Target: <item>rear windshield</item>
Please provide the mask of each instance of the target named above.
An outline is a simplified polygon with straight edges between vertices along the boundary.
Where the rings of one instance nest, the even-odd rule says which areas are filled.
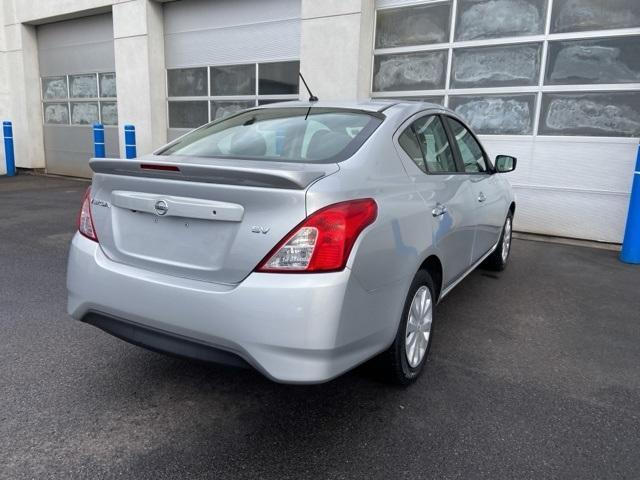
[[[384,117],[380,114],[367,113],[357,110],[297,107],[250,110],[202,127],[186,135],[159,153],[161,155],[176,155],[312,163],[330,163],[342,161],[355,153],[379,125]]]

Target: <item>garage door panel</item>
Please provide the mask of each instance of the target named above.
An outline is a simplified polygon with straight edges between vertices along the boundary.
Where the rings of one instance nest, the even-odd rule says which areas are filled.
[[[105,128],[105,148],[108,156],[119,156],[117,121],[116,91],[113,87],[115,64],[113,37],[113,23],[111,13],[86,17],[37,26],[38,48],[38,58],[43,88],[43,123],[46,170],[51,173],[83,177],[90,177],[92,173],[87,164],[94,153],[92,124],[102,118],[102,122],[114,126]]]
[[[184,32],[166,35],[165,51],[167,68],[176,68],[203,65],[219,65],[297,59],[299,55],[300,21],[296,19],[256,25],[247,25],[224,29],[212,29]]]
[[[513,227],[519,231],[548,235],[575,238],[583,238],[603,242],[618,243],[622,242],[629,199],[628,195],[586,193],[577,191],[545,189],[535,189],[531,187],[517,187],[515,191],[518,205]]]
[[[534,151],[534,161],[532,165],[530,180],[530,184],[563,188],[600,191],[612,193],[629,193],[636,157],[638,146],[635,141],[631,142],[615,140],[605,142],[589,141],[581,142],[577,141],[547,140],[543,141],[539,139],[536,143]]]
[[[93,155],[93,135],[91,127],[77,127],[44,125],[45,153],[47,161],[47,172],[55,174],[83,177],[91,177],[92,172],[88,164],[89,160]],[[105,128],[105,144],[107,157],[119,157],[118,132],[116,128]]]
[[[39,60],[41,72],[47,72],[47,76],[63,75],[68,73],[101,72],[106,72],[113,71],[114,67],[114,55],[113,40],[109,42],[102,42],[76,46],[71,49],[67,47],[51,48],[41,49],[39,54],[41,59]]]
[[[511,155],[517,158],[517,166],[515,171],[506,175],[509,180],[512,184],[526,184],[530,183],[529,179],[531,174],[531,170],[533,161],[533,154],[534,142],[533,137],[507,137],[509,138],[494,136],[479,136],[481,141],[493,163],[497,155]]]
[[[214,2],[210,0],[185,0],[178,2],[165,3],[165,32],[169,34],[193,30],[200,30],[222,28],[238,25],[257,24],[288,19],[299,19],[301,11],[301,0],[218,0]]]

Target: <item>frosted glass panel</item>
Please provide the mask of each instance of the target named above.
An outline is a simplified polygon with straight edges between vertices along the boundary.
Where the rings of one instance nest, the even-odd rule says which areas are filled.
[[[452,88],[471,88],[509,86],[522,86],[537,85],[540,71],[541,44],[523,44],[525,45],[471,48],[454,50],[452,73]]]
[[[449,102],[450,108],[467,121],[476,133],[483,134],[496,134],[529,135],[533,133],[533,117],[535,110],[535,104],[536,96],[532,94],[522,94],[510,96],[451,96]]]
[[[77,103],[71,103],[71,123],[77,125],[89,125],[99,121],[98,108],[98,102],[79,102]]]
[[[210,68],[211,96],[241,95],[255,95],[255,91],[256,87],[255,82],[256,69],[255,64],[250,64],[246,65],[218,66]]]
[[[44,103],[44,122],[47,124],[62,124],[66,125],[69,124],[69,118],[68,103]]]
[[[451,7],[450,3],[440,3],[433,5],[420,5],[402,8],[378,10],[377,15],[375,48],[382,48],[442,43],[449,42],[449,36]]]
[[[258,69],[259,75],[259,89],[258,93],[261,95],[298,94],[299,76],[299,61],[292,62],[288,62],[266,63],[260,64]]]
[[[440,89],[444,88],[445,78],[445,71],[447,60],[447,54],[444,50],[434,52],[421,52],[405,54],[385,55],[377,55],[374,60],[374,68],[373,91],[394,91]]]
[[[636,27],[640,26],[640,1],[636,0],[554,0],[551,29],[552,33],[609,29]]]
[[[97,79],[95,74],[85,74],[81,75],[69,75],[70,97],[73,98],[94,98],[98,97]]]
[[[212,121],[221,119],[245,109],[255,106],[255,101],[252,100],[241,101],[211,101],[211,117]]]
[[[117,110],[117,106],[116,102],[100,102],[101,112],[101,120],[104,125],[117,125],[118,121]]]
[[[68,94],[67,89],[67,81],[66,76],[61,76],[57,77],[48,77],[42,78],[42,84],[43,98],[44,100],[55,99],[66,99]]]
[[[116,78],[115,73],[99,73],[99,77],[100,97],[116,97]]]
[[[607,84],[622,83],[635,83],[640,82],[640,37],[619,37],[621,38],[550,42],[549,47],[549,56],[545,83],[551,85],[578,84],[592,84],[603,83]]]
[[[167,71],[168,85],[168,90],[169,96],[207,96],[207,68],[188,68],[186,69],[175,69]]]
[[[640,137],[640,92],[611,92],[607,93],[563,94],[544,94],[539,132],[548,135],[573,135],[596,136],[629,137]]]
[[[169,104],[169,128],[195,128],[208,122],[208,102],[204,101],[171,101]]]
[[[544,33],[547,0],[459,0],[456,24],[456,40],[470,40],[532,35]]]

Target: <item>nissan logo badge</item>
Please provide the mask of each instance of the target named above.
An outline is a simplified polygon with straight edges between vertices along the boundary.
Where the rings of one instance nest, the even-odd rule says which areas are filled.
[[[158,216],[162,216],[166,214],[168,211],[168,207],[167,203],[163,200],[160,200],[155,203],[154,209],[155,207],[155,211]]]

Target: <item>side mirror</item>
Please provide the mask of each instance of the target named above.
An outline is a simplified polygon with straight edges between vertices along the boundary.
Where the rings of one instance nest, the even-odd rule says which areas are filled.
[[[517,158],[512,156],[504,155],[497,155],[495,162],[495,169],[497,173],[508,173],[514,171],[516,167],[517,163]]]

